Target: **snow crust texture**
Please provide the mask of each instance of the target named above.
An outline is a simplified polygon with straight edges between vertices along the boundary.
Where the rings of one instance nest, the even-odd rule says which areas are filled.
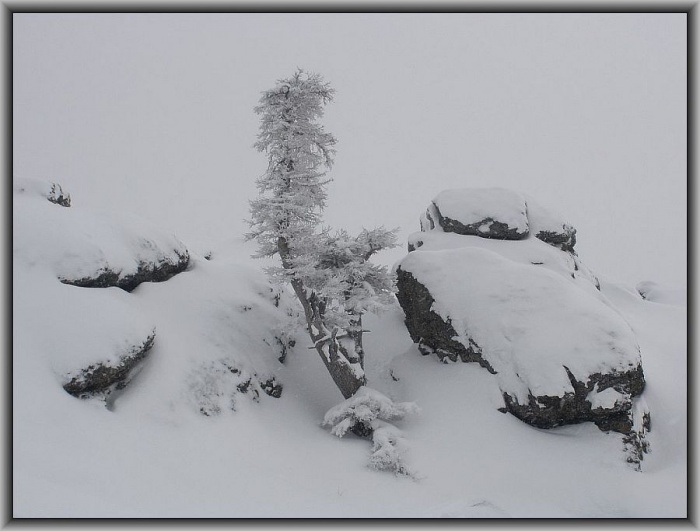
[[[602,429],[629,435],[634,430],[633,404],[645,387],[639,344],[628,322],[600,291],[598,279],[583,265],[573,249],[576,229],[532,200],[499,189],[479,190],[464,189],[441,192],[433,201],[421,221],[421,232],[409,237],[409,254],[398,263],[398,298],[405,313],[410,336],[424,354],[435,353],[444,361],[478,362],[497,377],[504,401],[504,410],[539,429],[592,420]],[[488,231],[456,232],[448,218],[469,226],[487,219],[501,222],[520,236],[518,241],[507,241]],[[641,438],[648,427],[648,421],[640,431]]]

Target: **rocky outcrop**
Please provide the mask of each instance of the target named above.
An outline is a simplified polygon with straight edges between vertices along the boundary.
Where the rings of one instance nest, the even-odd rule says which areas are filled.
[[[188,250],[182,251],[174,250],[172,258],[151,262],[139,261],[136,272],[124,274],[122,270],[116,271],[106,267],[101,268],[93,275],[80,278],[59,278],[62,283],[82,287],[98,288],[117,287],[130,292],[143,282],[163,282],[186,270],[189,264],[190,257]]]
[[[574,247],[576,243],[576,229],[569,225],[563,224],[561,230],[557,231],[545,230],[538,231],[535,235],[537,238],[544,242],[557,247],[566,252],[574,252]]]
[[[518,240],[528,237],[529,227],[526,214],[526,204],[523,198],[512,191],[498,188],[489,189],[447,190],[435,197],[423,216],[426,224],[432,228],[438,226],[445,232],[504,240]]]
[[[63,387],[71,395],[82,398],[86,398],[100,394],[104,396],[114,390],[123,389],[128,383],[133,374],[135,369],[147,356],[155,341],[155,329],[141,344],[133,346],[125,352],[117,356],[115,362],[97,362],[78,371]]]
[[[632,459],[637,465],[648,448],[645,437],[650,425],[650,413],[639,405],[645,383],[639,348],[631,328],[600,294],[597,278],[584,266],[574,250],[576,229],[528,198],[526,211],[528,232],[519,242],[502,241],[486,231],[458,232],[439,210],[447,195],[450,212],[458,212],[462,220],[483,219],[483,204],[514,226],[523,212],[521,204],[503,191],[486,194],[493,202],[466,200],[461,206],[454,201],[459,198],[471,198],[471,190],[452,191],[438,195],[421,218],[422,232],[409,236],[409,254],[397,266],[397,298],[404,311],[409,334],[423,354],[435,354],[443,362],[477,362],[498,379],[504,402],[502,410],[537,428],[547,428],[592,421],[602,430],[622,433]],[[508,199],[501,206],[494,202],[500,197]],[[474,195],[484,199],[483,190]],[[478,213],[469,213],[470,208],[478,208]]]
[[[549,209],[543,207],[533,198],[526,196],[525,198],[527,206],[527,216],[531,228],[531,232],[538,239],[563,251],[575,254],[574,248],[576,243],[576,229],[570,224],[559,214]]]
[[[295,300],[283,290],[274,291],[267,278],[258,270],[239,263],[239,254],[248,252],[240,246],[217,248],[216,263],[210,263],[211,253],[191,252],[176,236],[129,212],[70,205],[70,198],[58,184],[16,179],[13,184],[13,259],[15,282],[22,303],[16,315],[23,320],[25,329],[41,338],[36,351],[43,355],[56,385],[77,398],[93,398],[110,410],[117,408],[123,391],[128,393],[137,375],[142,374],[141,399],[171,404],[183,400],[207,416],[230,409],[244,396],[254,401],[280,397],[283,390],[275,371],[295,343],[296,329],[286,324],[298,310]],[[184,275],[159,289],[142,289],[139,296],[129,293],[144,282],[164,282],[184,271],[198,267],[198,273]],[[164,356],[148,358],[155,343],[155,325],[164,323],[158,330]],[[167,316],[152,315],[153,307],[168,308]],[[193,293],[207,304],[190,304]],[[167,325],[168,321],[180,323],[185,330]]]
[[[50,190],[47,196],[48,201],[49,201],[60,206],[67,207],[71,207],[71,200],[70,195],[64,192],[59,184],[53,183],[52,182]]]
[[[636,367],[626,372],[612,371],[608,373],[594,373],[585,381],[579,381],[567,368],[563,367],[567,374],[574,390],[559,396],[535,396],[529,393],[527,402],[522,404],[515,397],[504,391],[505,411],[509,412],[521,420],[535,427],[542,428],[551,428],[563,425],[592,421],[603,431],[613,431],[625,434],[631,433],[633,425],[631,414],[633,399],[641,394],[645,386],[644,375],[640,364]]]
[[[43,197],[52,203],[65,207],[71,207],[71,195],[65,192],[60,184],[47,182],[33,179],[26,179],[14,178],[13,183],[14,193],[23,194],[31,196],[39,196]]]

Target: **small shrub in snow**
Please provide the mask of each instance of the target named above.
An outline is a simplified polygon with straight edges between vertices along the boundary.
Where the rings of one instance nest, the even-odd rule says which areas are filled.
[[[368,427],[373,427],[373,422],[377,420],[401,420],[408,414],[419,412],[418,406],[412,402],[406,402],[396,403],[379,391],[363,386],[350,398],[330,409],[326,414],[323,421],[323,426],[332,426],[331,431],[336,436],[341,437],[358,422]]]
[[[643,397],[638,397],[635,401],[632,411],[632,426],[630,431],[623,436],[624,451],[627,456],[627,461],[636,471],[641,471],[641,463],[644,459],[644,455],[651,452],[649,443],[646,437],[651,428],[651,416],[646,402]]]
[[[370,468],[377,470],[386,470],[391,471],[398,475],[403,475],[411,477],[415,477],[415,473],[406,466],[403,457],[407,449],[406,441],[399,429],[392,425],[381,421],[374,421],[376,422],[372,437],[373,445],[369,461]]]
[[[372,451],[369,462],[370,467],[377,470],[389,470],[401,475],[415,476],[403,463],[403,456],[406,450],[406,445],[400,429],[384,421],[403,419],[406,415],[420,411],[418,407],[414,402],[405,402],[397,403],[376,390],[363,386],[353,396],[329,410],[324,417],[323,426],[331,426],[331,433],[341,438],[350,430],[357,434],[371,436],[373,444]]]
[[[275,398],[280,398],[282,391],[282,385],[273,377],[264,378],[255,373],[251,373],[243,369],[238,368],[233,360],[223,359],[203,364],[189,375],[189,392],[196,408],[200,413],[206,416],[216,416],[227,410],[236,411],[236,397],[240,394],[247,394],[253,401],[258,402],[262,393]]]

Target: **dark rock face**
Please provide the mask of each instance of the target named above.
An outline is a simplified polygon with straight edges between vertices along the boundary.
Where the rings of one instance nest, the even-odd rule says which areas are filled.
[[[426,217],[433,226],[437,223],[441,227],[444,232],[451,232],[462,235],[467,235],[478,236],[484,238],[504,240],[520,240],[525,238],[529,235],[529,231],[521,231],[516,227],[511,227],[507,224],[500,221],[495,220],[491,217],[487,217],[477,222],[465,225],[459,221],[442,215],[438,207],[433,203],[434,208],[432,213],[438,218],[434,221],[430,212],[426,212]]]
[[[640,365],[627,372],[616,372],[604,374],[598,373],[591,375],[586,382],[578,381],[568,369],[564,366],[574,389],[574,393],[565,393],[563,397],[557,396],[537,396],[529,395],[527,404],[520,404],[517,399],[506,392],[503,393],[506,410],[521,420],[537,428],[552,428],[557,426],[592,421],[603,431],[614,431],[628,435],[632,432],[633,422],[631,415],[632,398],[641,394],[645,385],[644,374]],[[599,392],[611,388],[627,398],[608,408],[593,408],[587,398],[595,387]]]
[[[127,385],[133,369],[147,356],[155,341],[155,330],[142,344],[134,346],[126,353],[120,357],[117,365],[107,365],[100,363],[96,363],[85,368],[69,382],[63,386],[68,393],[76,397],[85,398],[101,393],[107,393],[114,389],[122,389]]]
[[[106,268],[99,272],[96,276],[74,279],[60,278],[61,283],[82,287],[99,288],[118,287],[128,292],[132,291],[140,284],[144,282],[163,282],[186,270],[189,263],[190,257],[187,251],[182,252],[174,251],[178,257],[177,262],[173,263],[167,260],[154,263],[141,262],[138,266],[137,272],[133,274],[122,275],[120,271],[115,271]]]
[[[453,339],[457,334],[450,322],[445,321],[431,309],[434,299],[426,287],[416,280],[411,273],[398,268],[397,273],[397,283],[398,289],[397,296],[406,316],[405,323],[412,339],[424,355],[435,353],[443,362],[447,359],[453,361],[476,362],[492,373],[496,372],[482,356],[481,348],[471,340],[468,348]]]
[[[574,248],[576,241],[576,229],[569,225],[563,225],[562,232],[546,231],[540,231],[535,234],[536,238],[537,238],[544,242],[554,246],[566,252],[575,253]]]
[[[520,232],[515,228],[510,228],[507,224],[488,218],[472,224],[464,225],[458,221],[444,217],[440,219],[444,232],[452,232],[463,235],[472,235],[491,239],[510,240],[518,240],[526,238],[529,232]],[[489,227],[486,229],[482,228]]]

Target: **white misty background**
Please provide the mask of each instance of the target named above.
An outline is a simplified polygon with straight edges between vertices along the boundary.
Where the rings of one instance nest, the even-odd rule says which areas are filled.
[[[642,280],[686,284],[686,15],[669,13],[627,14],[13,14],[13,172],[17,176],[61,182],[78,203],[133,211],[176,232],[183,241],[207,244],[242,235],[249,202],[256,194],[254,180],[266,170],[266,160],[252,148],[259,122],[252,110],[263,90],[299,67],[322,74],[338,92],[327,110],[323,124],[339,139],[325,218],[329,224],[357,233],[364,227],[401,226],[400,240],[418,228],[418,215],[438,192],[447,188],[497,186],[519,190],[559,209],[578,230],[577,250],[591,268],[605,276],[634,284]],[[376,257],[389,264],[404,254],[403,247]]]
[[[49,203],[39,196],[13,192],[13,232],[13,310],[13,438],[13,508],[18,516],[325,517],[592,517],[684,516],[687,508],[687,397],[687,315],[680,291],[646,285],[655,296],[643,301],[633,287],[641,281],[686,284],[686,15],[672,14],[13,14],[13,172],[16,177],[61,183],[74,202],[69,210]],[[367,371],[370,385],[414,415],[401,422],[394,411],[374,421],[388,449],[403,455],[415,481],[367,469],[368,455],[378,465],[394,462],[393,454],[351,437],[338,439],[353,404],[338,407],[340,394],[303,337],[281,365],[273,330],[290,312],[286,302],[275,308],[262,268],[270,261],[251,261],[255,245],[241,243],[257,178],[267,170],[267,158],[253,148],[260,122],[253,110],[261,94],[298,67],[320,74],[338,91],[321,122],[339,140],[324,219],[330,225],[356,235],[363,228],[399,226],[401,247],[375,257],[388,266],[406,254],[406,237],[419,229],[419,215],[443,189],[497,187],[516,190],[559,212],[578,229],[576,251],[601,280],[602,292],[630,323],[640,343],[652,417],[651,453],[640,474],[625,463],[619,434],[607,436],[589,422],[544,432],[498,412],[504,400],[496,378],[474,363],[441,364],[412,345],[400,306],[367,318]],[[177,235],[192,252],[193,268],[163,283],[145,283],[131,293],[68,287],[57,280],[56,266],[94,262],[92,255],[70,249],[124,249],[121,230],[102,238],[88,212],[91,208],[131,212]],[[75,400],[60,387],[62,360],[79,369],[80,353],[108,355],[112,340],[139,339],[157,327],[157,338],[146,365],[110,412],[98,402]],[[238,396],[240,382],[260,387],[272,374],[285,386],[281,398]],[[383,404],[382,396],[364,392],[358,399]],[[416,401],[420,413],[402,401]]]

